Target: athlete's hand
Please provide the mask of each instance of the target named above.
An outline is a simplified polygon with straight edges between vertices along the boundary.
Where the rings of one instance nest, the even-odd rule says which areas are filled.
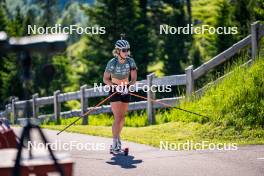
[[[121,95],[125,95],[129,93],[128,91],[128,87],[127,86],[123,86],[123,93],[122,91]]]
[[[128,88],[130,86],[126,85],[119,85],[116,87],[116,91],[120,93],[122,94],[120,95],[125,95],[129,93]]]

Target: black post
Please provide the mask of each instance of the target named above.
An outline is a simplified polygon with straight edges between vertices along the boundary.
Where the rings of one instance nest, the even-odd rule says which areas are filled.
[[[30,111],[30,101],[29,103],[30,95],[30,90],[31,72],[31,67],[32,63],[30,55],[31,54],[27,51],[22,51],[20,52],[19,53],[19,58],[21,62],[22,70],[22,80],[24,92],[24,99],[27,101],[25,109],[25,114],[29,121],[29,119],[31,115]]]

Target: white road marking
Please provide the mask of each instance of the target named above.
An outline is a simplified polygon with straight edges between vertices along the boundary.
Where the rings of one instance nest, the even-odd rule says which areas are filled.
[[[264,158],[256,158],[259,160],[264,160]]]

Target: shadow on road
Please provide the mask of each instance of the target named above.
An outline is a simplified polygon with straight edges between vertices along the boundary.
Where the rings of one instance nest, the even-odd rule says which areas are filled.
[[[135,157],[130,155],[126,156],[122,155],[123,154],[118,154],[114,156],[110,159],[112,160],[110,161],[105,162],[111,165],[117,165],[121,167],[122,168],[129,169],[138,167],[135,165],[144,162],[141,160],[134,160]]]

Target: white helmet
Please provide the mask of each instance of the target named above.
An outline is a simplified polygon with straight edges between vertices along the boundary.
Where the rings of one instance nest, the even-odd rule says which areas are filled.
[[[126,40],[120,39],[122,40],[118,40],[115,44],[115,48],[121,49],[126,48],[130,48],[129,42]]]

